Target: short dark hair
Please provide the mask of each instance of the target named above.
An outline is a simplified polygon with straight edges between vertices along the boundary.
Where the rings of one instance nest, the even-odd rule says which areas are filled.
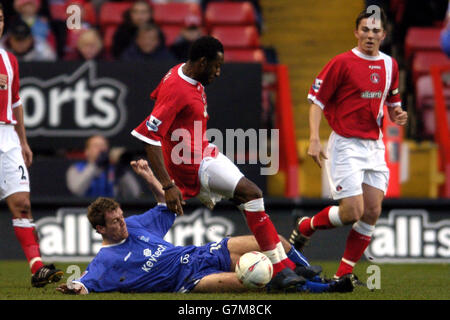
[[[87,215],[88,219],[92,226],[95,230],[97,225],[104,226],[106,225],[105,216],[106,212],[111,212],[117,209],[121,205],[114,200],[110,198],[100,197],[93,202],[88,206],[88,211]]]
[[[190,61],[196,61],[203,57],[206,57],[207,61],[213,61],[217,56],[217,52],[223,53],[224,49],[222,43],[217,39],[211,36],[203,36],[195,41],[191,46],[189,50],[189,54],[188,56]]]
[[[362,20],[373,16],[375,13],[374,11],[370,12],[370,10],[368,13],[367,9],[364,9],[364,10],[360,12],[356,19],[355,26],[357,30],[361,21]],[[383,29],[386,29],[387,19],[387,18],[386,14],[382,8],[380,8],[380,19]]]

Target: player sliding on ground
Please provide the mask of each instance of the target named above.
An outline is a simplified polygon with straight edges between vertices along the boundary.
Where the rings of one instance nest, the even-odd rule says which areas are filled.
[[[235,271],[236,261],[246,252],[261,250],[253,236],[242,236],[226,238],[219,242],[212,242],[202,246],[176,246],[162,239],[175,221],[176,215],[168,209],[164,203],[165,199],[161,184],[155,178],[146,160],[132,161],[132,166],[136,173],[145,179],[158,202],[157,206],[142,214],[131,216],[125,219],[119,204],[110,198],[98,198],[88,208],[88,218],[92,226],[103,237],[102,248],[88,266],[81,278],[60,286],[56,289],[62,293],[81,294],[116,291],[123,292],[240,292],[250,290],[238,280]],[[337,281],[326,281],[319,276],[320,268],[310,267],[305,258],[290,245],[285,239],[281,238],[284,252],[297,264],[296,270],[302,281],[290,289],[299,292],[351,292],[354,286],[348,277]],[[276,292],[269,282],[268,290]]]
[[[286,255],[276,229],[266,213],[262,191],[251,181],[244,176],[234,163],[221,153],[216,146],[208,142],[206,135],[208,117],[205,87],[221,75],[221,69],[224,62],[224,50],[222,44],[214,37],[206,36],[195,41],[190,48],[188,61],[173,67],[163,78],[151,95],[155,101],[155,105],[151,113],[131,134],[145,143],[145,150],[152,169],[164,189],[167,206],[172,211],[182,215],[184,199],[196,197],[210,209],[223,198],[232,200],[244,214],[246,221],[260,248],[271,260],[274,270],[273,286],[282,289],[293,287],[303,280],[294,273],[295,265]]]

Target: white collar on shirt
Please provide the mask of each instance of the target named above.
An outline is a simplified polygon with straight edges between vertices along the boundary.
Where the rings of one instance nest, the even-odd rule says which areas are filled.
[[[126,237],[125,239],[124,239],[121,241],[117,243],[111,244],[106,244],[101,246],[101,248],[106,248],[120,245],[124,243],[127,239]]]
[[[185,64],[184,62],[179,68],[178,70],[178,74],[182,79],[195,86],[196,84],[197,86],[198,81],[187,76],[183,73],[182,69]]]
[[[381,60],[382,58],[382,56],[381,52],[376,56],[370,56],[365,54],[360,51],[359,51],[357,47],[356,47],[352,49],[352,52],[359,57],[363,59],[368,60],[374,61]]]

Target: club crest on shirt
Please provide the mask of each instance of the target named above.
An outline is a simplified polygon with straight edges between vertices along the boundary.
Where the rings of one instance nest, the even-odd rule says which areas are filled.
[[[7,90],[8,89],[8,85],[6,84],[2,85],[0,85],[0,90]]]
[[[370,76],[370,81],[375,84],[379,83],[380,79],[380,77],[378,73],[372,73]]]

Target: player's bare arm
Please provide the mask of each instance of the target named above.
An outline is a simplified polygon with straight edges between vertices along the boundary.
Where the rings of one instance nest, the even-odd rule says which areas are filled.
[[[171,179],[165,167],[161,147],[153,145],[146,145],[145,148],[148,159],[155,175],[159,182],[161,183],[162,187],[165,192],[165,201],[169,210],[170,210],[178,215],[183,215],[183,210],[182,205],[186,203],[183,200],[182,194],[179,189]]]
[[[319,132],[320,128],[320,124],[322,116],[322,110],[319,106],[315,104],[311,104],[310,109],[309,115],[310,137],[310,142],[308,150],[308,156],[309,154],[321,169],[322,165],[322,160],[327,158],[325,153],[320,142],[320,137]]]
[[[401,106],[397,106],[399,107],[389,107],[388,110],[389,116],[391,121],[398,125],[403,126],[407,123],[408,116],[407,112],[403,110]]]
[[[22,154],[24,159],[25,165],[28,167],[32,164],[33,156],[31,149],[28,144],[25,129],[23,117],[23,109],[22,105],[20,105],[14,108],[13,109],[13,113],[17,122],[16,126],[15,124],[15,129],[18,135],[20,142],[22,150]]]
[[[130,164],[134,171],[146,181],[157,202],[165,203],[165,198],[164,191],[160,182],[156,178],[151,170],[147,161],[143,159],[140,159],[136,161],[131,161]]]

